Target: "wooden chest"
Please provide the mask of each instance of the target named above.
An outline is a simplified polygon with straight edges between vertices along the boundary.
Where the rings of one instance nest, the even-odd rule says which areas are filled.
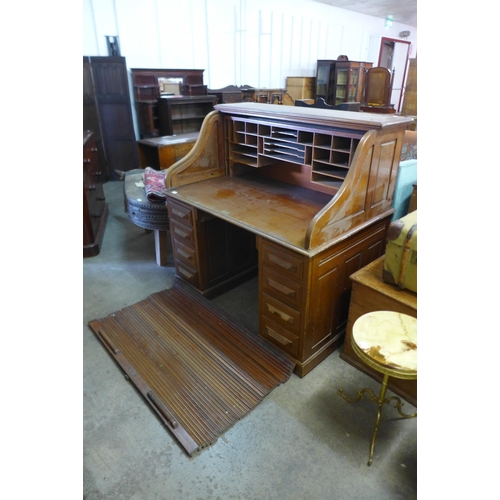
[[[386,282],[411,291],[417,293],[417,212],[416,210],[399,219],[394,221],[390,225],[387,235],[387,242],[383,274],[383,278]]]
[[[382,278],[382,273],[385,257],[383,256],[351,275],[352,287],[347,326],[343,350],[340,357],[376,380],[382,381],[382,375],[365,364],[354,351],[351,345],[353,324],[361,316],[366,313],[381,310],[400,312],[417,318],[417,294],[407,290],[400,290],[393,285],[385,283]],[[390,378],[388,388],[412,404],[416,406],[417,402],[417,381],[402,380]]]

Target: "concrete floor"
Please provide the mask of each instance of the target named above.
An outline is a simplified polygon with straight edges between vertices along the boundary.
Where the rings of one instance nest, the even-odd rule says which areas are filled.
[[[368,387],[378,394],[379,384],[339,358],[339,350],[335,352],[303,379],[293,375],[287,383],[277,388],[254,410],[230,429],[213,445],[190,458],[153,413],[102,346],[87,325],[90,320],[100,318],[143,299],[150,294],[170,287],[175,279],[170,252],[167,267],[160,267],[155,263],[154,237],[129,221],[123,207],[123,182],[115,181],[105,184],[104,189],[110,211],[101,252],[98,256],[83,260],[83,467],[83,499],[88,500],[112,499],[135,500],[250,500],[417,499],[417,419],[401,420],[393,407],[384,408],[372,466],[367,466],[370,441],[376,414],[376,404],[368,400],[352,403],[345,402],[338,394],[339,387],[354,395],[359,388]],[[213,301],[251,330],[257,332],[257,282],[256,278]],[[403,410],[411,413],[415,409],[406,402]]]

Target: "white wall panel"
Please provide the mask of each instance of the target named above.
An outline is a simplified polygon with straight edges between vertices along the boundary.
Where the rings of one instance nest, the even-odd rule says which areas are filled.
[[[108,56],[105,35],[118,36],[121,53],[126,59],[128,68],[185,68],[204,69],[204,82],[210,88],[218,88],[230,85],[249,85],[262,88],[285,87],[287,76],[315,76],[317,59],[335,59],[341,54],[346,54],[352,60],[368,60],[371,35],[398,38],[399,31],[410,30],[411,56],[416,57],[417,28],[395,22],[391,28],[385,28],[383,19],[347,11],[309,0],[83,0],[83,56]]]

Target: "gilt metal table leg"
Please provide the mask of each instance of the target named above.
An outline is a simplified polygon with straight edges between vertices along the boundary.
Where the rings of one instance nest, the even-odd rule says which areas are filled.
[[[373,458],[374,448],[379,426],[381,416],[382,406],[385,401],[385,396],[389,377],[388,374],[384,374],[384,375],[380,392],[377,402],[378,409],[377,413],[377,417],[371,442],[370,449],[370,453],[369,460],[367,464],[369,466],[371,465]]]

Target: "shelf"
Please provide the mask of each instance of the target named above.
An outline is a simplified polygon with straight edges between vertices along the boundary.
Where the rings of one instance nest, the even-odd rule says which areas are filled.
[[[326,186],[338,188],[347,175],[351,161],[360,138],[341,131],[329,133],[325,131],[304,130],[292,127],[270,125],[241,119],[227,118],[227,124],[226,135],[229,146],[229,157],[231,161],[258,168],[271,163],[275,160],[312,167],[310,177],[311,182],[320,183]]]

